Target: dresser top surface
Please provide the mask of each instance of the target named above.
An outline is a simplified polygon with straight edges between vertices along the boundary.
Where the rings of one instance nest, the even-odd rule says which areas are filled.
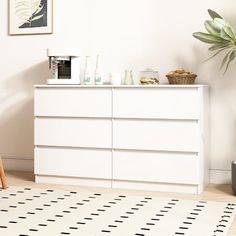
[[[36,85],[33,87],[38,88],[193,88],[208,87],[208,85],[200,84],[188,84],[178,85],[168,84],[150,85],[138,85],[140,84],[134,85],[50,85],[45,84],[41,85]]]

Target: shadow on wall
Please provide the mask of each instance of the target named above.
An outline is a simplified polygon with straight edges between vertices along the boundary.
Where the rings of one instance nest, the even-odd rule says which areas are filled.
[[[188,49],[192,51],[189,52],[190,55],[194,55],[194,57],[188,58],[185,54],[184,57],[181,53],[180,55],[178,54],[174,59],[174,63],[175,61],[176,66],[182,67],[187,70],[189,70],[194,73],[198,71],[200,66],[200,64],[202,60],[202,56],[199,52],[199,50],[195,47],[191,48]]]
[[[229,69],[225,75],[224,71],[219,69],[224,54],[209,61],[204,62],[205,59],[209,58],[210,54],[207,50],[207,45],[198,44],[192,48],[190,55],[195,55],[190,58],[182,57],[179,56],[175,58],[175,63],[198,74],[197,83],[205,84],[209,85],[210,92],[209,121],[209,145],[210,167],[211,169],[224,170],[231,170],[231,161],[236,159],[236,125],[235,127],[236,114],[236,61],[233,61]]]
[[[209,125],[210,131],[210,165],[212,169],[231,170],[231,161],[236,158],[236,128],[235,124],[236,116],[236,71],[235,66],[236,61],[232,62],[230,67],[226,74],[222,74],[225,72],[219,69],[222,61],[222,56],[205,63],[200,67],[199,73],[202,79],[202,81],[210,86],[210,109],[209,107],[210,119]]]
[[[34,119],[33,112],[33,104],[34,84],[45,84],[46,79],[49,75],[48,66],[48,62],[46,61],[35,65],[15,75],[8,78],[1,83],[0,86],[1,92],[2,90],[4,94],[1,99],[0,110],[1,117],[0,122],[0,146],[1,154],[5,157],[12,158],[33,159],[33,123]]]

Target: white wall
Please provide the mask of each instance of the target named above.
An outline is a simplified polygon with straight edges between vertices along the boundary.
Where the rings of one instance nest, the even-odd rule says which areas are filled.
[[[207,17],[207,9],[212,8],[219,12],[236,26],[236,17],[235,13],[236,5],[236,0],[200,0],[196,1],[182,0],[177,1],[169,0],[54,0],[54,34],[48,35],[8,36],[7,7],[7,0],[1,0],[0,5],[1,12],[0,17],[0,66],[1,70],[0,85],[0,149],[8,167],[28,170],[32,169],[32,161],[23,161],[33,159],[33,85],[43,83],[49,75],[46,54],[46,47],[77,47],[81,49],[83,55],[100,53],[104,72],[118,72],[130,68],[137,72],[148,66],[160,71],[162,82],[166,82],[165,74],[172,69],[180,66],[198,73],[198,82],[210,84],[211,91],[211,106],[209,110],[210,117],[210,165],[212,177],[212,181],[218,182],[228,179],[231,160],[236,158],[236,78],[235,62],[225,76],[218,70],[220,61],[216,60],[206,63],[201,63],[208,55],[207,46],[194,39],[191,34],[196,31],[203,30],[203,22]]]

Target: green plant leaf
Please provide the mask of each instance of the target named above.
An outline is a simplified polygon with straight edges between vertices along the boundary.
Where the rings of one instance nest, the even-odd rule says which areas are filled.
[[[221,29],[214,23],[214,21],[207,20],[207,22],[206,20],[204,24],[205,26],[205,27],[209,34],[214,34],[212,35],[220,36]]]
[[[225,33],[226,34],[233,40],[235,40],[236,36],[235,37],[235,33],[232,27],[228,26],[224,26],[222,29]]]
[[[220,68],[220,70],[224,67],[228,60],[228,57],[231,52],[231,50],[227,52],[222,61]]]
[[[225,29],[224,31],[225,25],[221,30],[220,37],[226,40],[227,40],[231,41],[232,39],[225,31]]]
[[[220,28],[221,29],[225,26],[231,27],[228,22],[227,23],[224,19],[216,18],[214,20],[214,24]]]
[[[209,48],[207,49],[210,51],[214,51],[222,48],[226,48],[224,49],[232,47],[231,43],[226,43],[224,44],[216,44],[212,46]]]
[[[203,42],[208,44],[212,44],[213,45],[207,49],[212,52],[214,53],[205,61],[207,61],[219,55],[222,52],[227,50],[227,51],[222,61],[220,69],[224,68],[224,74],[227,71],[229,66],[236,57],[236,34],[232,26],[226,21],[217,13],[211,9],[207,9],[209,14],[213,20],[208,20],[204,22],[204,25],[208,33],[201,32],[197,32],[193,33],[193,37],[194,37]]]
[[[221,18],[222,20],[222,18],[219,14],[214,11],[210,9],[208,9],[208,12],[212,19],[214,20],[216,18]]]
[[[236,57],[236,49],[232,49],[234,50],[231,50],[229,56],[228,54],[228,58],[225,69],[224,74],[226,73],[230,64]]]
[[[229,42],[229,40],[222,39],[222,38],[211,34],[200,32],[195,32],[194,34],[193,32],[193,37],[194,37],[201,41],[205,43],[212,44],[224,44]]]
[[[210,60],[219,54],[223,51],[227,49],[225,48],[223,48],[219,50],[211,56],[202,62],[206,62]]]

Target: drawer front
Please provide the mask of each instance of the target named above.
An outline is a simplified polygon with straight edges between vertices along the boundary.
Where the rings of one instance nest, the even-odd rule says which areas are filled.
[[[130,152],[120,151],[115,151],[113,155],[113,178],[116,180],[149,181],[150,182],[171,183],[194,184],[199,184],[199,159],[196,154],[189,154],[167,153],[145,152],[140,152],[134,151]]]
[[[106,119],[89,119],[67,118],[35,118],[35,145],[57,146],[80,147],[110,148],[111,148],[111,121]]]
[[[129,89],[115,88],[114,91],[113,101],[114,107],[113,109],[114,113],[114,117],[123,118],[159,118],[182,119],[199,119],[200,109],[198,94],[198,88],[136,88]]]
[[[74,177],[97,178],[111,179],[111,151],[105,150],[93,150],[62,148],[55,148],[39,147],[35,147],[35,174],[42,175],[68,176]]]
[[[161,120],[114,120],[113,134],[113,138],[114,148],[119,149],[155,150],[174,151],[178,151],[199,152],[199,140],[198,125],[197,121],[175,121],[171,120],[167,121]]]
[[[35,88],[35,116],[46,116],[79,117],[111,117],[111,89],[107,88],[97,88],[99,89],[91,88]]]

